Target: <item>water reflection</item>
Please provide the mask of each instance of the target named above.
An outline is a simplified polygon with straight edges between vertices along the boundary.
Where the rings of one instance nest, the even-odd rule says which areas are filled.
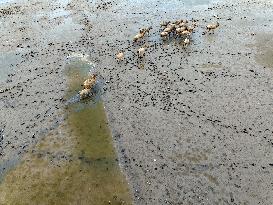
[[[13,69],[16,65],[16,64],[20,62],[21,57],[17,55],[13,52],[0,52],[0,82],[2,82],[6,80],[8,76],[13,70]]]

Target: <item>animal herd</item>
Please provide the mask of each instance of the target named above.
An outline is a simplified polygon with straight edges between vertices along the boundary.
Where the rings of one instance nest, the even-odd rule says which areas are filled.
[[[161,22],[160,27],[161,27],[160,36],[162,40],[166,40],[172,38],[178,38],[182,39],[182,43],[183,47],[187,47],[190,43],[192,34],[197,27],[197,21],[193,20],[190,22],[191,21],[180,19],[182,20],[177,20],[173,22],[169,21],[167,21]],[[146,34],[149,34],[149,31],[153,28],[151,27],[147,27],[149,28],[144,28],[140,29],[138,33],[133,37],[133,42],[137,42],[144,38]],[[205,33],[209,33],[214,30],[219,27],[219,23],[215,23],[207,24]],[[147,50],[147,45],[144,45],[137,49],[137,55],[139,58],[143,58],[145,54],[146,48]],[[121,51],[117,53],[116,57],[117,61],[123,61],[125,58],[125,53]]]
[[[186,48],[190,43],[192,34],[197,27],[197,21],[193,20],[190,22],[187,20],[182,20],[184,19],[180,20],[177,20],[173,22],[169,21],[160,23],[160,28],[161,26],[160,36],[162,40],[166,40],[172,38],[178,38],[182,39],[182,45]],[[81,99],[87,98],[92,92],[92,89],[96,83],[97,76],[94,74],[92,75],[91,75],[84,81],[83,85],[84,89],[79,92],[80,98]],[[133,42],[135,43],[139,41],[145,37],[146,34],[147,36],[152,28],[153,27],[147,27],[149,28],[144,28],[140,29],[138,33],[133,37]],[[139,58],[143,58],[145,56],[145,52],[148,47],[147,45],[144,45],[137,49],[137,55]],[[219,27],[219,23],[218,22],[216,23],[208,24],[206,27],[206,33],[209,33]],[[117,61],[122,61],[126,58],[124,52],[120,52],[116,54],[116,57]]]

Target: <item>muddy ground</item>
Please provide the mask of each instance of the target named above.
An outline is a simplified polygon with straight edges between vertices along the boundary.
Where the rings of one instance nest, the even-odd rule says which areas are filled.
[[[4,204],[12,204],[3,197],[9,182],[4,180],[11,170],[15,170],[23,157],[31,152],[32,147],[61,126],[65,119],[67,78],[64,74],[68,56],[75,56],[81,60],[91,62],[104,83],[102,96],[120,166],[129,184],[134,204],[230,204],[271,205],[273,201],[273,136],[272,88],[273,84],[273,2],[264,0],[250,1],[144,1],[140,0],[134,1],[111,0],[107,1],[70,0],[64,1],[38,0],[32,1],[18,0],[9,2],[0,0],[0,120],[0,136],[1,153],[0,169],[2,181],[0,202]],[[177,19],[198,19],[198,27],[193,35],[191,44],[186,48],[181,47],[177,38],[165,41],[160,40],[160,21]],[[139,28],[153,26],[150,34],[137,44],[131,40]],[[220,27],[211,35],[202,35],[208,22],[220,22]],[[138,59],[136,50],[144,44],[148,46],[144,59]],[[125,61],[117,62],[114,55],[121,50],[125,52]],[[65,131],[61,139],[65,138]]]

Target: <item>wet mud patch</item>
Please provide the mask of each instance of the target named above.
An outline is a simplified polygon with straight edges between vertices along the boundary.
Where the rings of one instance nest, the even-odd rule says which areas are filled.
[[[257,50],[257,54],[255,58],[256,60],[256,62],[265,67],[268,67],[273,68],[273,34],[259,34],[257,35],[256,36],[256,42],[255,46]]]
[[[184,0],[164,1],[153,1],[137,0],[135,1],[131,0],[126,2],[131,5],[133,6],[131,7],[136,7],[138,8],[144,5],[145,5],[146,8],[155,8],[155,7],[160,11],[164,11],[168,10],[169,11],[174,11],[178,9],[176,8],[179,8],[181,12],[181,9],[189,9],[206,8],[210,5],[214,3],[220,2],[222,0]]]
[[[221,70],[223,67],[221,63],[209,63],[205,64],[202,64],[199,69],[200,71],[205,72],[212,72],[217,70]]]
[[[69,84],[67,92],[66,97],[67,100],[72,97],[76,95],[82,87],[82,83],[83,83],[90,70],[94,69],[94,66],[87,60],[87,56],[82,55],[78,54],[72,54],[72,55],[68,57],[67,62],[66,69],[65,67],[65,72],[68,77],[68,84]]]
[[[13,5],[15,6],[9,6],[6,8],[1,8],[0,11],[0,17],[5,17],[11,15],[18,14],[22,14],[23,12],[21,6]],[[4,2],[0,2],[0,4],[3,3],[7,3],[7,1],[2,1]]]
[[[4,82],[14,70],[15,65],[21,62],[21,58],[14,53],[12,52],[0,52],[0,82]]]
[[[116,153],[112,143],[111,133],[108,127],[104,107],[102,101],[96,101],[92,98],[85,101],[77,101],[68,104],[65,112],[66,118],[63,124],[57,129],[53,131],[28,152],[20,164],[6,175],[0,187],[0,204],[90,204],[94,205],[109,204],[131,204],[131,197],[126,180],[121,172],[119,167]],[[78,84],[86,74],[91,65],[83,61],[79,61],[81,64],[74,62],[68,66],[69,86],[67,97],[69,98],[77,93]],[[75,79],[71,76],[75,75]]]

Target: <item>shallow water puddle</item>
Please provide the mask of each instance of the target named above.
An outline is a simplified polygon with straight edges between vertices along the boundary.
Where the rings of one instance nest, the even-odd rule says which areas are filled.
[[[207,72],[209,72],[221,69],[222,67],[222,65],[220,64],[210,63],[206,63],[208,64],[202,64],[200,68],[200,71]]]
[[[166,10],[167,9],[173,8],[181,6],[187,7],[202,6],[207,5],[214,2],[218,2],[220,0],[175,0],[173,1],[165,0],[163,1],[154,1],[159,7]],[[147,3],[147,1],[143,0],[130,0],[127,2],[135,4],[140,4]],[[151,1],[148,2],[151,3]]]
[[[0,82],[3,81],[1,82],[5,81],[8,78],[8,74],[12,73],[14,70],[14,66],[21,61],[21,57],[17,56],[14,52],[0,52]]]
[[[258,54],[256,55],[256,59],[257,63],[261,64],[262,66],[267,67],[273,68],[273,34],[260,34],[256,36],[256,42],[255,47],[257,48]]]
[[[117,161],[117,157],[112,143],[112,139],[110,131],[107,125],[107,120],[102,102],[89,102],[88,101],[69,104],[66,111],[67,117],[62,126],[55,130],[47,136],[31,150],[27,154],[24,158],[21,164],[7,174],[3,182],[0,186],[0,204],[90,204],[94,205],[109,204],[131,204],[131,199],[127,182],[121,172]],[[68,64],[69,88],[67,97],[69,97],[77,92],[78,87],[87,74],[88,64],[81,61],[79,64],[75,63]]]
[[[13,2],[13,0],[0,0],[0,4],[4,4]]]

